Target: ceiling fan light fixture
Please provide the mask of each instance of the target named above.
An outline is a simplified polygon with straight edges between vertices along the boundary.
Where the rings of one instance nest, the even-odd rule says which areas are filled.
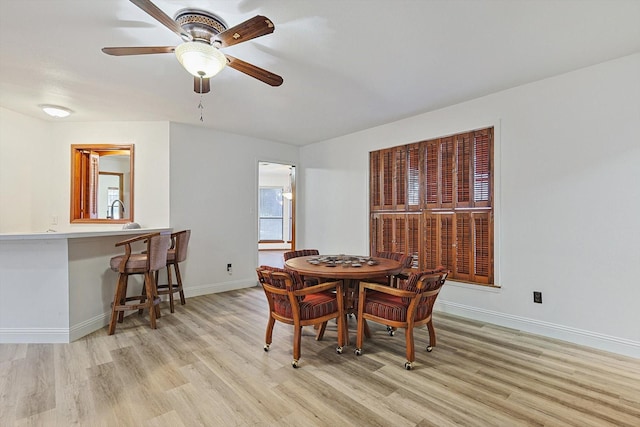
[[[64,118],[69,116],[73,111],[67,108],[61,106],[44,104],[39,106],[45,113],[52,117],[59,118]]]
[[[176,47],[175,52],[177,59],[186,70],[195,77],[209,78],[214,76],[222,70],[228,62],[225,55],[217,48],[203,42],[185,42]]]

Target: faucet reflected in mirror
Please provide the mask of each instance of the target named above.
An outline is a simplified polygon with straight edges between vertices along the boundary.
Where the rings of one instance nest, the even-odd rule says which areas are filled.
[[[124,203],[121,200],[117,199],[111,203],[109,210],[109,214],[107,215],[107,219],[121,219],[125,211]],[[114,213],[114,208],[117,202],[118,203],[120,204],[118,211]]]

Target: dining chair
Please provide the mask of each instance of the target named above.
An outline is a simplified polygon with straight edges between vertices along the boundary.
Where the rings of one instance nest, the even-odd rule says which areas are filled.
[[[186,304],[183,288],[183,284],[179,264],[186,259],[188,245],[190,238],[191,230],[183,230],[171,234],[171,245],[167,253],[166,267],[168,284],[157,284],[158,295],[168,295],[170,304],[170,312],[174,314],[174,294],[179,293],[181,306]],[[159,271],[155,271],[155,282],[158,283],[158,275]],[[172,278],[175,273],[176,284],[174,285]],[[172,269],[174,273],[172,275]]]
[[[148,309],[151,329],[156,329],[156,318],[161,316],[157,305],[161,302],[157,292],[154,272],[166,266],[167,253],[170,243],[170,233],[152,233],[142,235],[116,243],[115,247],[124,246],[125,254],[110,258],[110,268],[119,273],[113,300],[111,317],[108,331],[108,335],[114,335],[117,322],[122,324],[125,311]],[[133,296],[127,296],[128,279],[132,275],[144,275],[142,292]],[[142,253],[132,253],[132,245],[136,242],[145,242],[146,250]],[[134,304],[128,301],[139,301]]]
[[[361,282],[358,301],[358,315],[357,340],[355,354],[361,356],[367,320],[393,327],[394,328],[405,328],[406,350],[406,356],[405,369],[410,370],[415,359],[414,336],[414,328],[426,324],[429,332],[429,345],[425,348],[430,353],[436,344],[436,335],[432,320],[432,312],[434,304],[441,288],[445,282],[449,271],[443,269],[420,272],[410,275],[403,288],[396,288],[376,283]]]
[[[319,255],[319,251],[316,249],[303,249],[297,250],[292,251],[284,252],[283,256],[285,262],[290,259],[305,256],[312,256]],[[314,277],[308,277],[304,276],[306,277],[302,277],[304,282],[305,282],[306,286],[311,286],[316,285],[322,281],[321,279]]]
[[[344,343],[344,313],[342,293],[342,281],[325,282],[311,287],[306,287],[298,274],[295,272],[268,266],[261,266],[256,269],[259,281],[263,287],[269,306],[269,317],[266,330],[264,350],[269,351],[272,340],[273,329],[276,321],[294,326],[293,349],[293,357],[292,366],[298,369],[301,352],[301,344],[302,326],[318,325],[317,341],[323,338],[327,322],[332,319],[336,319],[337,325],[338,345],[335,351],[341,355]]]
[[[400,262],[403,269],[411,268],[412,257],[403,253],[398,252],[394,252],[382,251],[383,252],[378,252],[377,257],[383,258],[390,259]],[[394,286],[396,283],[396,276],[380,276],[366,279],[366,281],[374,283],[385,284],[389,286]]]

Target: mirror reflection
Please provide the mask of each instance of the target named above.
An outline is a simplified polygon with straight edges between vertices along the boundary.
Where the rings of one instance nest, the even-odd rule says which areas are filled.
[[[99,223],[103,222],[124,223],[133,221],[133,167],[134,161],[133,144],[127,145],[101,144],[97,145],[72,145],[72,167],[71,222]]]

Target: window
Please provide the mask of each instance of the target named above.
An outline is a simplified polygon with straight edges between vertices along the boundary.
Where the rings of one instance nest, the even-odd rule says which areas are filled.
[[[283,191],[281,187],[260,187],[259,192],[259,238],[261,242],[276,241],[283,241]]]
[[[467,282],[492,285],[494,281],[493,264],[493,128],[488,128],[370,153],[371,247],[372,254],[385,250],[401,251],[410,254],[418,259],[413,268],[430,269],[442,264],[451,270],[451,278]],[[419,221],[420,225],[402,229],[402,239],[398,238],[398,230],[385,226],[390,220],[397,221],[398,215],[403,215],[414,224]],[[386,188],[397,188],[396,194],[410,194],[406,200],[395,198],[396,204],[384,204]],[[418,189],[419,198],[411,195]],[[420,213],[415,212],[418,205]]]

